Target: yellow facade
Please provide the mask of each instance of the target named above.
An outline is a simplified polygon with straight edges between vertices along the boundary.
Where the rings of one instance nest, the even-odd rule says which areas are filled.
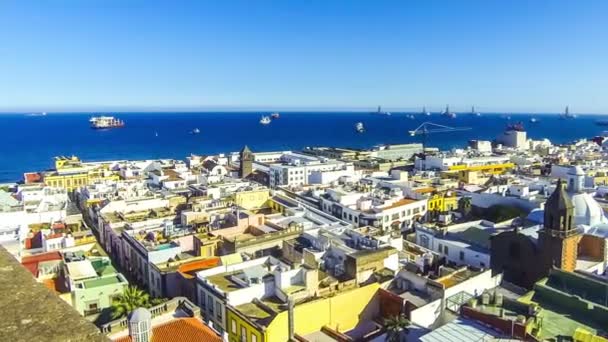
[[[324,298],[301,304],[296,305],[294,309],[294,324],[296,335],[305,335],[321,330],[322,327],[327,326],[340,332],[345,332],[354,328],[361,320],[374,318],[374,310],[368,310],[376,292],[380,286],[377,282],[369,285],[340,293],[332,297]],[[288,340],[288,311],[279,312],[266,327],[260,326],[250,321],[242,315],[231,311],[237,309],[230,309],[227,315],[227,327],[230,342],[240,342],[242,333],[246,333],[246,342],[254,342],[251,336],[256,336],[257,341],[272,342],[283,342]]]
[[[93,183],[102,180],[109,180],[118,181],[121,177],[115,173],[108,173],[108,169],[107,166],[100,166],[94,169],[84,167],[79,158],[73,156],[69,158],[65,157],[59,157],[55,158],[55,171],[44,175],[44,183],[49,186],[64,188],[70,191]]]
[[[235,204],[239,206],[248,210],[256,209],[264,206],[269,199],[270,195],[268,190],[254,190],[250,191],[239,192],[235,194],[234,199]]]
[[[501,174],[505,172],[510,169],[514,168],[515,165],[512,163],[503,163],[501,164],[475,165],[474,166],[462,165],[453,165],[448,168],[449,171],[479,171],[492,174]]]
[[[458,204],[458,200],[457,196],[444,194],[434,194],[428,199],[428,203],[427,207],[429,211],[434,211],[445,212],[456,209]]]
[[[249,342],[263,342],[270,341],[266,339],[265,331],[261,328],[242,317],[234,311],[234,308],[228,307],[227,309],[226,320],[227,324],[226,329],[228,333],[228,342],[240,342],[244,341]],[[245,339],[240,338],[245,335]]]

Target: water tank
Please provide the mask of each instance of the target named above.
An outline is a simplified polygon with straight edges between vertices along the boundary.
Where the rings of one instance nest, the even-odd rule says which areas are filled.
[[[152,316],[148,309],[142,308],[138,308],[132,312],[129,316],[128,322],[129,334],[133,342],[148,342],[151,340],[152,330],[151,322]]]

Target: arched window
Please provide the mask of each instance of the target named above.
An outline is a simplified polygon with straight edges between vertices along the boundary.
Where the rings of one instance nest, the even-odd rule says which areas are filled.
[[[429,244],[429,240],[428,236],[424,235],[421,235],[420,240],[421,245],[426,248],[428,248]]]

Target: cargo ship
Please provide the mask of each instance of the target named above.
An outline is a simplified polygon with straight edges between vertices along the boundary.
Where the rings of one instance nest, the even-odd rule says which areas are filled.
[[[111,116],[101,116],[97,117],[92,117],[89,121],[92,129],[102,129],[119,128],[124,127],[125,123],[121,120]]]

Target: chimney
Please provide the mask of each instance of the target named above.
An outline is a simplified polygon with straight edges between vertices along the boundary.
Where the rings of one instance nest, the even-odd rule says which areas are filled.
[[[294,305],[295,305],[293,297],[289,297],[288,300],[288,326],[289,340],[287,341],[291,342],[295,341],[295,332],[294,311]]]

